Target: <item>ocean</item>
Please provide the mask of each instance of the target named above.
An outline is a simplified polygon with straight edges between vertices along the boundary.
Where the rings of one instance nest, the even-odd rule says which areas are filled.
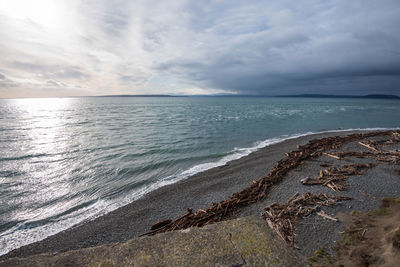
[[[45,238],[79,223],[96,218],[139,198],[145,194],[162,186],[176,182],[196,173],[221,165],[244,156],[260,148],[298,136],[322,132],[355,129],[390,129],[400,127],[400,101],[384,99],[331,98],[225,97],[83,97],[76,98],[18,99],[0,99],[0,255],[19,247]]]

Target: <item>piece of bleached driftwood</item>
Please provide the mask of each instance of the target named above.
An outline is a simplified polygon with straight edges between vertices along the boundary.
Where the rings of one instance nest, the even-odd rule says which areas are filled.
[[[319,212],[317,212],[318,215],[327,219],[335,221],[337,221],[339,220],[335,218],[330,216],[323,211],[322,210]]]
[[[359,144],[363,146],[376,152],[377,152],[379,151],[375,148],[371,146],[360,141],[359,143],[358,141]]]
[[[338,160],[342,160],[341,159],[340,157],[329,153],[323,152],[324,155],[331,157]]]

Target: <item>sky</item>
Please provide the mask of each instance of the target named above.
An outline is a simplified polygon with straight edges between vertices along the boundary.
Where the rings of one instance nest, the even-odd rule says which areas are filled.
[[[214,1],[148,0],[143,1],[93,0],[0,0],[0,98],[27,97],[50,97],[125,94],[167,94],[182,95],[205,94],[285,95],[290,94],[400,94],[400,0],[302,0],[256,1],[218,0]]]

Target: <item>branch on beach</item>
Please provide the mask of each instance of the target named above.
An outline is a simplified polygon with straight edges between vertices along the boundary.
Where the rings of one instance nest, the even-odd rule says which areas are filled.
[[[331,216],[330,216],[323,211],[322,210],[319,212],[317,212],[317,216],[318,215],[324,218],[337,222],[339,220],[335,218]]]
[[[341,160],[341,157],[328,153],[324,152],[323,154],[332,158],[339,160]]]
[[[379,152],[379,150],[373,146],[362,142],[358,142],[359,144],[375,152]]]

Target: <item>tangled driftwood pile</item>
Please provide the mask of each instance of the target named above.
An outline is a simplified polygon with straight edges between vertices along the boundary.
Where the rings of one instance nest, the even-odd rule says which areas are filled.
[[[393,132],[392,136],[393,137],[387,140],[366,140],[361,143],[363,143],[370,146],[371,147],[376,150],[380,150],[381,148],[385,146],[389,146],[395,144],[400,143],[400,134],[396,133],[398,132]]]
[[[384,140],[367,140],[359,141],[358,144],[363,147],[369,149],[369,151],[356,152],[352,151],[340,151],[328,153],[323,153],[326,155],[339,160],[347,157],[368,158],[383,162],[396,163],[400,161],[400,150],[388,150],[390,151],[383,150],[383,147],[392,145],[400,143],[400,135],[398,131],[392,131],[389,135],[391,138]]]
[[[332,155],[338,157],[338,159],[342,159],[350,157],[365,158],[375,159],[375,160],[383,162],[394,163],[398,163],[400,160],[400,151],[384,151],[368,152],[370,151],[364,152],[343,151],[338,151],[340,152],[335,152],[329,153]]]
[[[349,176],[354,175],[359,175],[364,174],[366,170],[372,168],[376,166],[376,164],[367,163],[369,164],[358,164],[346,165],[339,167],[335,167],[333,166],[321,171],[319,177],[314,179],[306,178],[301,180],[301,183],[305,185],[324,185],[336,191],[337,190],[341,191],[345,190],[346,186],[345,180],[349,178]]]
[[[274,203],[264,208],[265,212],[262,216],[265,218],[270,228],[276,231],[280,238],[289,243],[290,245],[295,246],[295,228],[298,223],[299,218],[308,216],[322,206],[333,206],[338,204],[338,202],[351,199],[347,197],[333,196],[327,196],[324,194],[315,194],[307,193],[300,196],[296,195],[289,199],[286,203],[282,204]]]
[[[195,226],[199,227],[224,220],[230,217],[241,208],[265,198],[271,186],[281,181],[286,174],[291,170],[299,166],[306,160],[319,157],[326,151],[340,148],[343,144],[364,139],[371,137],[394,136],[396,137],[400,136],[400,131],[383,131],[377,132],[354,134],[342,137],[338,136],[312,140],[306,145],[298,147],[298,150],[286,154],[286,158],[280,160],[272,169],[268,175],[254,182],[242,191],[235,193],[227,200],[212,204],[208,209],[204,210],[201,209],[193,213],[191,208],[181,217],[175,220],[170,219],[159,222],[153,225],[148,233],[142,235],[147,235],[187,228]]]

